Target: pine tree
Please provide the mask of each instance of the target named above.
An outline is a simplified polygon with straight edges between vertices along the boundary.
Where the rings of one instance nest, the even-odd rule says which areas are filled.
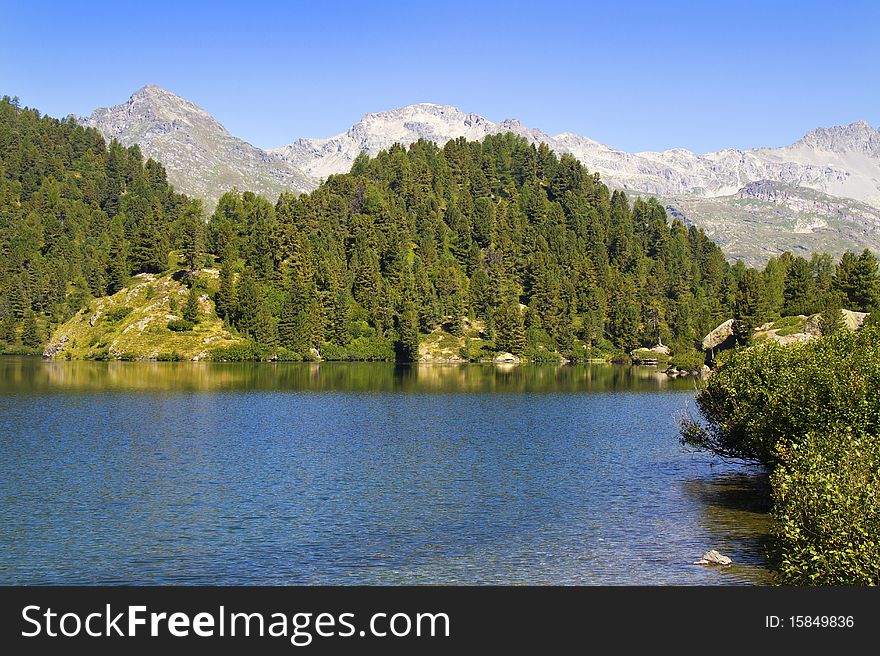
[[[181,210],[182,253],[185,265],[191,278],[202,267],[203,259],[205,228],[201,203],[197,200],[192,200],[183,206]]]
[[[36,316],[33,310],[29,310],[26,314],[24,319],[21,339],[24,346],[31,348],[36,348],[40,346],[42,342],[42,337],[37,323]]]
[[[268,346],[275,346],[278,342],[276,326],[271,313],[265,299],[261,298],[258,301],[253,326],[252,335],[256,342]]]
[[[749,336],[756,327],[760,324],[761,320],[766,319],[769,314],[763,277],[753,269],[746,269],[739,282],[735,303],[734,314],[738,327],[737,332],[744,336]]]
[[[405,304],[398,321],[398,341],[396,350],[398,361],[405,362],[416,362],[419,358],[419,346],[418,315],[415,308],[415,304],[412,299],[408,299]]]
[[[348,331],[350,308],[350,295],[346,287],[337,284],[337,288],[333,297],[333,302],[332,315],[330,323],[330,329],[328,337],[330,341],[338,345],[343,346],[348,343]]]
[[[397,362],[416,362],[419,358],[419,322],[418,313],[416,309],[415,284],[412,268],[408,267],[403,273],[402,308],[397,320],[397,340],[395,347]]]
[[[191,286],[189,290],[182,314],[182,318],[193,323],[197,323],[199,319],[199,295],[194,286]]]
[[[498,351],[510,352],[515,355],[522,355],[527,345],[525,333],[524,317],[518,302],[511,298],[500,306],[495,312],[494,318],[495,326],[495,346]]]
[[[17,324],[14,315],[8,312],[7,314],[0,323],[0,340],[4,341],[7,345],[12,345],[16,343],[17,339]]]
[[[239,331],[248,336],[255,337],[258,325],[258,315],[262,299],[253,273],[248,267],[240,276],[235,290],[236,300],[235,323]]]
[[[232,266],[230,262],[226,262],[220,267],[219,278],[219,286],[215,296],[215,305],[216,311],[219,317],[226,319],[230,318],[234,313],[236,306],[235,292],[233,279]]]
[[[128,252],[128,247],[121,218],[117,216],[111,222],[109,236],[109,249],[107,279],[107,293],[114,294],[126,285],[129,273]]]
[[[783,296],[784,300],[783,307],[783,314],[787,316],[805,314],[810,314],[813,310],[817,293],[815,280],[808,261],[802,257],[797,257],[792,260],[786,275]]]
[[[154,202],[153,206],[146,212],[144,220],[138,225],[131,247],[131,256],[134,272],[162,273],[167,267],[169,246],[162,219],[162,208],[158,202]]]
[[[843,329],[844,323],[842,312],[842,306],[844,299],[842,292],[831,291],[825,294],[821,302],[820,315],[820,330],[823,335],[828,335],[836,333]]]

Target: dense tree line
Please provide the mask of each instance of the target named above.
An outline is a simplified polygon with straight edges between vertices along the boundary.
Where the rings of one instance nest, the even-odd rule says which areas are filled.
[[[678,352],[694,351],[704,334],[732,315],[746,329],[785,314],[810,314],[830,305],[866,310],[878,303],[877,262],[871,252],[845,255],[837,265],[829,256],[772,258],[763,271],[731,264],[699,228],[668,220],[665,210],[654,198],[629,201],[623,192],[611,191],[575,159],[511,134],[491,136],[480,142],[452,141],[441,147],[424,141],[356,159],[349,174],[333,176],[310,195],[282,194],[274,204],[252,193],[234,190],[222,196],[206,224],[200,203],[172,191],[161,165],[114,141],[107,145],[97,131],[22,108],[8,97],[0,102],[0,341],[38,345],[46,324],[64,320],[92,298],[118,291],[130,275],[182,266],[193,275],[208,261],[219,267],[218,289],[211,289],[218,314],[234,329],[264,347],[294,353],[356,351],[366,357],[416,358],[420,336],[441,325],[454,335],[483,333],[478,348],[536,356],[556,352],[571,357],[603,355],[664,342]]]
[[[558,156],[509,133],[472,143],[459,138],[441,147],[420,140],[408,149],[396,146],[374,158],[359,156],[349,174],[334,176],[309,196],[282,195],[274,206],[256,195],[234,191],[222,197],[209,224],[210,248],[221,257],[221,280],[217,311],[259,342],[281,345],[301,353],[329,342],[342,347],[355,339],[394,340],[400,355],[415,357],[419,336],[442,324],[455,335],[475,320],[484,321],[494,349],[533,355],[554,351],[570,356],[629,350],[663,341],[678,351],[694,350],[704,334],[732,315],[746,331],[785,314],[811,314],[831,303],[863,311],[875,305],[878,291],[877,261],[871,253],[845,255],[837,266],[827,254],[807,260],[787,253],[771,260],[763,271],[728,264],[719,248],[699,229],[668,221],[665,209],[654,199],[629,201],[621,191],[611,191],[570,155]]]
[[[0,340],[12,345],[18,340],[26,347],[37,347],[46,337],[45,327],[67,319],[91,298],[113,293],[123,287],[130,275],[141,272],[160,273],[168,268],[170,248],[184,248],[188,230],[204,231],[200,203],[173,192],[162,166],[151,159],[145,162],[138,147],[125,148],[113,140],[108,146],[97,130],[81,127],[71,118],[60,120],[43,116],[36,110],[21,108],[16,100],[5,96],[0,102]]]
[[[730,313],[738,297],[737,273],[702,231],[675,221],[669,226],[664,208],[653,199],[629,202],[623,192],[612,192],[575,160],[506,133],[477,142],[454,140],[441,147],[420,140],[408,149],[396,146],[374,158],[359,155],[349,174],[334,176],[309,196],[282,195],[274,206],[256,195],[232,191],[221,198],[209,225],[209,248],[220,256],[221,279],[217,310],[258,341],[276,343],[299,352],[328,343],[343,346],[355,339],[393,340],[401,357],[415,357],[419,335],[441,325],[458,335],[476,321],[484,321],[494,349],[535,354],[540,349],[574,355],[592,350],[627,350],[662,340],[692,350],[698,338]]]

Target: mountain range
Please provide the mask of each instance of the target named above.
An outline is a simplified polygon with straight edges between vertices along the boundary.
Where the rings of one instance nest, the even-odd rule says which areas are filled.
[[[823,250],[837,254],[849,249],[880,249],[880,132],[862,120],[845,126],[815,129],[790,146],[744,150],[726,149],[701,155],[682,148],[658,152],[624,152],[572,132],[551,136],[511,118],[498,122],[446,105],[423,103],[383,112],[369,113],[343,133],[327,138],[302,138],[275,149],[263,150],[234,136],[199,106],[157,86],[149,85],[136,92],[126,103],[96,111],[79,121],[126,145],[138,144],[144,154],[165,164],[170,180],[180,191],[204,198],[210,207],[223,192],[234,186],[274,199],[281,190],[310,191],[330,175],[347,172],[360,151],[374,155],[396,143],[407,145],[422,138],[442,145],[458,136],[477,141],[492,133],[513,132],[536,144],[544,143],[557,152],[573,154],[612,188],[622,189],[633,195],[658,195],[671,215],[703,228],[732,258],[757,264],[784,250],[804,253]]]

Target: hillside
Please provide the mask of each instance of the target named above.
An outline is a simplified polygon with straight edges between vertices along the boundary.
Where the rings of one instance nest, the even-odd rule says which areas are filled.
[[[232,335],[217,317],[208,293],[217,270],[201,270],[198,280],[205,288],[198,298],[198,322],[189,330],[170,330],[169,323],[181,321],[181,311],[186,304],[189,289],[178,281],[184,272],[166,273],[160,276],[146,273],[134,276],[127,286],[110,296],[95,299],[56,330],[44,352],[45,357],[73,359],[127,359],[196,360],[211,359],[212,350],[240,343],[241,339]]]
[[[689,196],[659,197],[671,215],[690,225],[700,226],[711,239],[722,246],[729,260],[742,259],[748,264],[758,266],[785,251],[805,254],[827,252],[839,255],[855,246],[880,252],[880,209],[863,202],[830,195],[805,187],[795,187],[777,182],[763,180],[746,184],[733,195],[711,198]]]

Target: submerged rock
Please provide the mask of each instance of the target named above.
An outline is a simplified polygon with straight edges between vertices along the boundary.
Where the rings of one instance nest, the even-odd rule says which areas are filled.
[[[693,564],[708,565],[710,564],[715,565],[728,566],[732,564],[732,559],[727,556],[723,555],[716,550],[713,549],[705,553],[702,558]]]

